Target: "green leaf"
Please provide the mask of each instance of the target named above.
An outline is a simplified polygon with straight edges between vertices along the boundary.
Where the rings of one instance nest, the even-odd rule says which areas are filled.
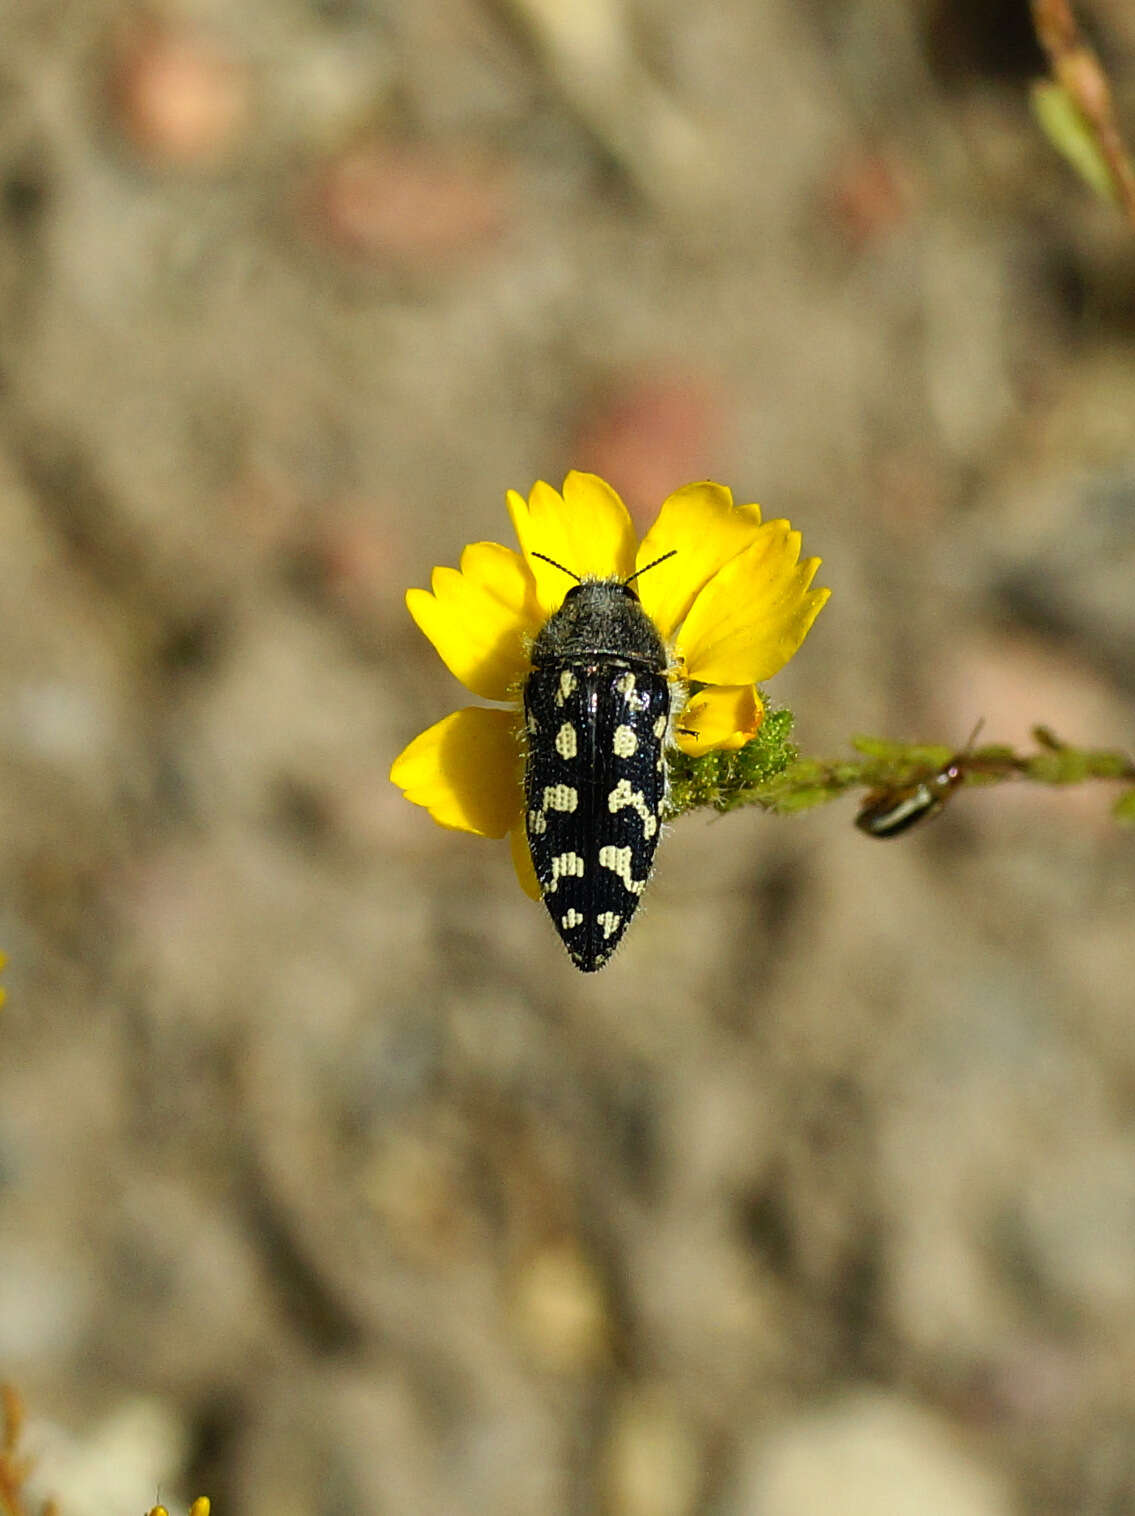
[[[1031,87],[1031,105],[1035,119],[1051,144],[1095,193],[1113,202],[1118,202],[1119,196],[1113,175],[1089,123],[1065,88],[1053,80],[1037,80]]]

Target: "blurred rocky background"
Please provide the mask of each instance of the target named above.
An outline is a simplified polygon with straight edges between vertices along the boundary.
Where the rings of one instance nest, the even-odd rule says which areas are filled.
[[[0,62],[0,944],[10,955],[0,1037],[0,1371],[28,1400],[39,1488],[72,1516],[120,1516],[208,1492],[220,1516],[958,1516],[1135,1511],[1135,844],[1108,819],[1109,795],[1009,787],[959,795],[941,820],[884,844],[856,832],[851,801],[788,822],[754,813],[676,825],[635,928],[609,970],[584,979],[514,882],[506,848],[438,830],[386,782],[393,754],[464,698],[404,613],[402,592],[476,539],[508,539],[502,494],[580,466],[608,476],[645,523],[672,487],[709,475],[801,528],[834,598],[775,693],[795,707],[803,750],[837,755],[856,731],[949,743],[1024,740],[1035,721],[1080,744],[1135,745],[1135,237],[1069,173],[1029,117],[1028,82],[1044,70],[1024,0],[192,0],[142,10],[108,0],[8,0]],[[1120,0],[1080,8],[1135,133],[1135,12]]]

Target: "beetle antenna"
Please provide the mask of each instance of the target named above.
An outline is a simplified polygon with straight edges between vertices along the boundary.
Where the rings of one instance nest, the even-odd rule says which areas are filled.
[[[977,738],[980,734],[985,724],[985,718],[983,715],[976,723],[966,743],[963,753],[968,754],[972,751]]]
[[[623,582],[624,587],[628,586],[637,578],[646,572],[659,564],[676,555],[678,549],[673,549],[639,569]]]
[[[578,583],[582,583],[582,579],[572,571],[546,555],[538,552],[533,551],[531,556],[542,560],[572,577]]]

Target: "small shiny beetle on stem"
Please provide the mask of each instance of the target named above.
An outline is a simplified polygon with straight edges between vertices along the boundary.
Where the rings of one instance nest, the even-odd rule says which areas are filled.
[[[963,750],[935,772],[918,781],[894,788],[877,790],[868,795],[855,818],[855,825],[868,836],[885,839],[897,836],[941,811],[950,797],[963,780],[965,767],[984,722],[983,717],[976,725]]]

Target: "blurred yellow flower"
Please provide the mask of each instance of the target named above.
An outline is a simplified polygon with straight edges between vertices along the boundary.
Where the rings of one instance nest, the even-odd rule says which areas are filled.
[[[735,505],[727,487],[711,482],[693,483],[670,495],[641,543],[622,500],[608,484],[593,474],[571,472],[560,493],[541,480],[526,499],[510,490],[508,504],[521,552],[487,541],[465,547],[459,569],[440,567],[433,571],[430,591],[412,589],[406,594],[409,611],[449,669],[473,694],[507,708],[466,707],[450,714],[414,739],[393,763],[390,776],[411,802],[423,806],[440,825],[489,837],[510,835],[517,874],[527,893],[540,898],[524,830],[523,754],[519,695],[530,671],[531,641],[562,604],[573,579],[628,581],[635,575],[634,592],[670,652],[669,679],[680,688],[672,725],[674,745],[692,756],[742,747],[755,735],[765,714],[756,686],[776,673],[798,649],[830,592],[810,587],[820,559],[800,559],[801,537],[782,519],[763,523],[756,504]]]
[[[6,955],[0,951],[0,972],[2,972],[8,960]],[[4,1004],[6,997],[6,992],[3,986],[0,984],[0,1007]]]

